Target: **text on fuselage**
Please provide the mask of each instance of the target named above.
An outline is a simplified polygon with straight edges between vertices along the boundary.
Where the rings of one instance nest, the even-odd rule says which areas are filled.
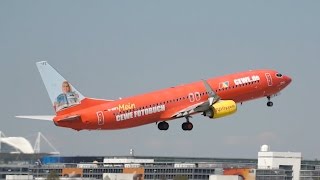
[[[115,110],[124,111],[131,110],[136,108],[136,105],[133,103],[127,103],[123,104],[119,104],[118,106],[108,109],[108,111],[117,111]]]
[[[247,83],[256,82],[254,81],[259,81],[260,79],[260,77],[256,75],[252,75],[254,76],[249,76],[241,78],[235,79],[234,80],[235,85],[241,85]]]
[[[121,121],[131,119],[137,117],[146,116],[144,115],[149,115],[160,112],[165,111],[165,105],[158,105],[160,106],[156,106],[148,108],[137,110],[130,112],[123,113],[118,115],[116,115],[116,121]]]

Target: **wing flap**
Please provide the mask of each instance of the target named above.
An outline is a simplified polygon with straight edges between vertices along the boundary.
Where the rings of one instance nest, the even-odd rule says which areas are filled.
[[[182,117],[198,112],[202,112],[202,111],[207,109],[208,108],[208,104],[210,104],[206,101],[204,102],[202,102],[195,104],[192,105],[182,109],[177,112],[176,112],[170,116],[171,118],[176,117],[176,118],[178,117]]]

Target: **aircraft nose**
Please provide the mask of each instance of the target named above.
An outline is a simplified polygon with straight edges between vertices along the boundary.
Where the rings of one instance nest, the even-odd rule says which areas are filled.
[[[285,76],[285,81],[288,83],[286,84],[290,84],[292,80],[289,76]]]

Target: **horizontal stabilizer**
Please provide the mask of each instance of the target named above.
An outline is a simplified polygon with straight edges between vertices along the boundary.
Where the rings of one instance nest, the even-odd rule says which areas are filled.
[[[44,115],[40,116],[16,116],[17,118],[32,119],[37,120],[52,121],[55,116],[51,115]]]

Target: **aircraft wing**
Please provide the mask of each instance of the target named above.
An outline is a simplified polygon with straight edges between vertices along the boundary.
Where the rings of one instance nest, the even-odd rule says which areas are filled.
[[[213,104],[217,102],[221,99],[210,86],[206,80],[202,80],[207,92],[208,92],[208,99],[205,101],[200,102],[187,107],[182,109],[175,112],[171,115],[169,115],[170,118],[174,118],[185,117],[192,115],[191,114],[199,112],[203,112],[209,109]]]
[[[197,112],[201,112],[207,110],[209,107],[209,102],[207,101],[203,102],[202,102],[192,105],[180,110],[177,112],[171,115],[170,118],[175,118],[184,117]]]

